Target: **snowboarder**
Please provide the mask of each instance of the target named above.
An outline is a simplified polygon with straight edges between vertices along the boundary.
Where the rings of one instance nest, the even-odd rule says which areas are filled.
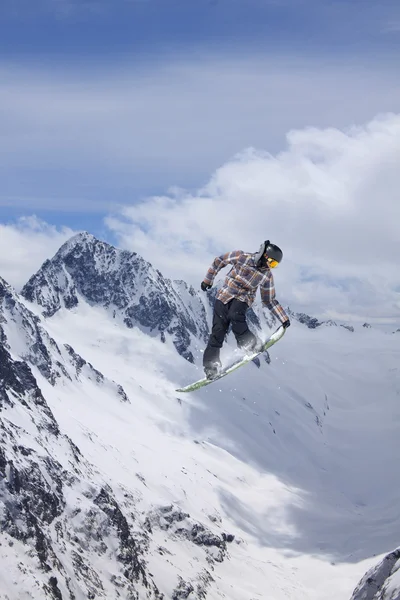
[[[259,351],[263,346],[263,342],[249,330],[246,319],[247,309],[253,304],[258,287],[260,287],[262,303],[275,315],[285,328],[290,325],[290,320],[286,313],[275,297],[275,290],[273,276],[271,270],[281,262],[283,254],[280,248],[268,240],[262,243],[257,253],[248,253],[241,251],[233,251],[215,258],[200,287],[204,291],[210,289],[217,273],[228,264],[233,265],[217,295],[214,309],[212,331],[206,348],[203,355],[203,365],[205,374],[208,379],[214,378],[221,368],[220,351],[230,324],[238,345],[246,351]]]

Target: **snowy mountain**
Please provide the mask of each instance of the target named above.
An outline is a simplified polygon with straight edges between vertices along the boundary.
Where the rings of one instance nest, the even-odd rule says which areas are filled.
[[[102,460],[96,465],[85,457],[76,443],[63,431],[45,397],[50,395],[57,410],[75,421],[82,421],[84,412],[89,411],[89,421],[101,407],[101,401],[115,407],[106,409],[120,418],[130,401],[122,387],[105,377],[67,344],[58,343],[46,331],[39,318],[29,311],[6,282],[0,280],[1,385],[0,390],[1,409],[0,486],[2,505],[0,520],[4,543],[1,551],[2,563],[10,568],[2,573],[0,591],[8,598],[27,598],[31,589],[35,598],[164,598],[147,567],[147,556],[156,531],[168,531],[175,537],[204,550],[204,563],[209,566],[222,561],[234,536],[219,530],[215,532],[170,503],[145,511],[137,511],[140,493],[136,488],[146,485],[145,478],[137,473],[133,475],[136,484],[129,489],[103,475]],[[170,598],[184,598],[187,591],[194,590],[193,584],[179,576]],[[208,571],[200,568],[196,587],[199,599],[212,578]],[[103,444],[97,435],[84,425],[83,434],[90,442]],[[156,540],[157,552],[162,556],[171,552]]]
[[[400,547],[385,556],[379,564],[369,570],[360,582],[353,594],[351,600],[399,600],[400,596]]]
[[[25,597],[29,588],[38,597],[55,598],[108,596],[113,587],[96,570],[94,557],[104,555],[109,544],[118,550],[109,561],[109,567],[117,572],[121,565],[125,567],[125,584],[120,586],[128,596],[135,597],[137,588],[144,587],[148,598],[161,598],[156,586],[143,567],[145,539],[136,539],[107,482],[96,485],[97,469],[87,461],[72,440],[62,432],[38,384],[37,377],[54,389],[67,386],[85,401],[85,394],[77,391],[83,386],[94,394],[101,393],[116,403],[129,401],[122,387],[106,379],[67,345],[59,345],[47,334],[39,319],[22,305],[13,291],[4,281],[0,280],[1,385],[0,390],[1,411],[0,484],[2,507],[0,518],[2,532],[7,543],[2,547],[2,572],[2,593],[18,579],[19,583],[9,598]],[[16,557],[26,556],[22,564]]]
[[[157,335],[164,342],[166,336],[170,336],[178,352],[188,360],[193,363],[193,355],[190,349],[192,337],[205,341],[208,335],[208,330],[205,309],[201,300],[193,288],[182,281],[174,282],[164,278],[162,274],[137,254],[117,249],[87,233],[82,233],[75,236],[61,247],[53,259],[46,261],[40,270],[27,282],[22,291],[22,295],[31,302],[35,302],[42,307],[44,316],[50,317],[63,307],[70,309],[77,306],[81,300],[107,308],[114,317],[120,320],[128,327],[139,326],[147,333]]]
[[[320,321],[316,318],[306,314],[302,313],[295,312],[288,308],[287,312],[291,319],[294,319],[301,323],[305,325],[310,329],[315,329],[323,325],[331,327],[342,327],[353,333],[355,330],[354,326],[344,323],[339,323],[339,325],[336,321],[330,320],[324,321]],[[363,325],[364,328],[371,328],[371,324],[365,323]]]
[[[198,377],[210,313],[209,300],[182,282],[171,282],[137,255],[116,250],[85,233],[69,241],[25,286],[21,297],[0,280],[0,500],[1,545],[0,600],[105,598],[113,599],[266,600],[348,600],[366,571],[374,569],[352,599],[392,600],[397,564],[390,559],[390,569],[373,567],[379,558],[398,545],[400,488],[396,477],[399,447],[400,392],[399,337],[363,326],[352,331],[328,325],[309,327],[296,316],[285,338],[271,349],[271,364],[258,369],[251,365],[192,395],[177,395],[174,389]],[[252,320],[267,336],[270,325],[257,306]],[[231,335],[221,355],[228,362],[236,352]],[[370,596],[374,574],[386,596]]]
[[[22,296],[41,307],[43,316],[50,317],[62,308],[73,309],[82,301],[94,306],[103,306],[118,321],[130,328],[139,327],[148,334],[158,336],[162,343],[171,338],[179,354],[190,362],[194,363],[194,347],[206,343],[209,333],[210,309],[213,305],[218,287],[218,282],[208,294],[200,293],[183,281],[173,281],[164,278],[159,271],[137,254],[117,249],[84,231],[65,243],[51,260],[47,260],[36,274],[32,276],[21,292]],[[287,311],[291,318],[313,329],[322,326],[341,326],[353,332],[354,326],[328,321],[322,321],[303,313],[296,313],[288,307]],[[248,318],[252,328],[259,329],[262,321],[271,327],[278,324],[274,317],[267,311],[256,305],[249,313]]]

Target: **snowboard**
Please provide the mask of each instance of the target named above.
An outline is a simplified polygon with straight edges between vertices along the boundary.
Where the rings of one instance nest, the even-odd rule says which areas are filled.
[[[246,355],[231,365],[222,369],[217,376],[211,379],[204,378],[182,388],[175,390],[177,392],[189,392],[194,391],[210,384],[233,372],[234,371],[252,361],[282,338],[286,330],[283,326],[280,326],[267,340],[264,344],[263,350]]]

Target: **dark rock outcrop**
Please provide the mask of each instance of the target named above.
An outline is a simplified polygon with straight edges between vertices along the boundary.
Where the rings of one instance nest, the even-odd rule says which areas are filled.
[[[400,548],[388,553],[379,564],[369,570],[362,579],[353,593],[351,600],[400,600],[400,580],[399,576],[400,554]]]
[[[170,335],[178,352],[190,362],[195,361],[190,347],[192,336],[205,342],[209,333],[203,300],[192,287],[181,281],[172,281],[163,277],[161,273],[136,253],[120,250],[104,242],[98,240],[88,233],[80,233],[64,244],[53,258],[45,262],[37,273],[31,277],[22,290],[22,294],[26,299],[39,305],[45,317],[51,317],[62,308],[72,309],[82,301],[101,306],[110,311],[114,318],[118,318],[128,327],[138,326],[150,334],[158,334],[163,342],[166,335]]]

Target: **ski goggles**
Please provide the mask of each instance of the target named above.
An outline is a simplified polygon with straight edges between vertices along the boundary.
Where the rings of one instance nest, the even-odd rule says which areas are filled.
[[[278,265],[279,264],[278,261],[272,258],[267,258],[267,262],[269,267],[272,268],[276,268]]]

